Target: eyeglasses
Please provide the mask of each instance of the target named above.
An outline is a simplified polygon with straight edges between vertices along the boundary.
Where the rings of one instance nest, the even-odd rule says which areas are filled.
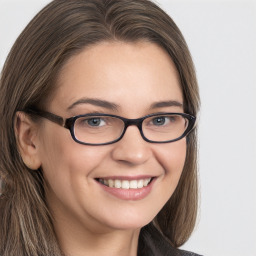
[[[71,135],[74,141],[81,144],[88,145],[105,145],[114,143],[122,139],[128,127],[132,125],[137,126],[143,139],[148,142],[153,143],[167,143],[179,140],[185,137],[193,128],[195,124],[196,118],[191,115],[183,113],[166,113],[152,114],[136,119],[131,119],[109,114],[93,113],[75,116],[66,119],[64,118],[49,112],[36,109],[29,109],[24,112],[33,115],[40,116],[60,125],[70,130]]]

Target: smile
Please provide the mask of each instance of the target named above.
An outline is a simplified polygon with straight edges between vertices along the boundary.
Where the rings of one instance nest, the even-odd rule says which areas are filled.
[[[104,179],[101,178],[97,179],[97,181],[106,186],[111,188],[124,189],[139,189],[145,187],[147,187],[152,180],[152,178],[148,178],[135,180],[129,180],[111,179]]]
[[[148,176],[126,177],[115,177],[111,176],[113,177],[107,177],[95,178],[96,182],[100,185],[100,188],[108,194],[112,195],[116,198],[123,200],[130,200],[134,201],[143,199],[147,197],[150,193],[154,185],[157,178],[158,177]]]

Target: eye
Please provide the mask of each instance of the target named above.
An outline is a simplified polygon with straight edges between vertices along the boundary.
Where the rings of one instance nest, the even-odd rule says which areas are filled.
[[[106,124],[104,120],[102,118],[96,117],[98,118],[90,118],[86,120],[85,120],[87,124],[91,126],[95,126],[99,127],[100,126],[104,126]]]
[[[171,123],[171,118],[173,117],[158,116],[160,117],[157,117],[153,118],[151,122],[152,122],[153,125],[160,126],[168,124],[170,121]]]
[[[100,117],[83,117],[76,120],[76,127],[80,127],[85,129],[86,128],[97,128],[102,127],[107,125],[107,123],[105,119]]]
[[[146,120],[144,124],[145,125],[152,128],[169,128],[167,129],[172,128],[182,123],[182,119],[184,122],[184,120],[181,116],[175,115],[161,115],[159,116],[154,116],[147,119]]]

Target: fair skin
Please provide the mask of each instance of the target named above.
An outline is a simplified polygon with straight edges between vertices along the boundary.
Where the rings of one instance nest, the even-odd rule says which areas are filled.
[[[64,253],[69,256],[98,255],[113,255],[136,256],[140,229],[153,219],[172,195],[178,183],[184,164],[186,153],[186,138],[172,143],[156,144],[143,141],[137,126],[130,126],[121,140],[114,144],[99,146],[82,145],[75,142],[70,135],[69,130],[45,119],[38,124],[31,121],[26,115],[19,113],[16,132],[22,157],[26,165],[32,169],[42,168],[45,180],[46,198],[51,212],[54,217],[54,225],[59,243]],[[117,115],[128,118],[137,118],[150,114],[160,112],[183,112],[183,99],[176,68],[167,53],[154,44],[145,42],[134,43],[112,42],[105,42],[93,46],[72,57],[64,66],[60,73],[57,83],[57,88],[46,110],[66,118],[77,115],[93,112],[98,112]],[[95,178],[110,178],[124,180],[137,180],[144,177],[149,177],[153,178],[150,190],[143,196],[137,198],[134,194],[129,199],[114,195],[105,190]],[[84,98],[95,99],[108,102],[115,105],[114,109],[92,103],[81,103]],[[174,101],[180,103],[180,106],[166,103]],[[165,104],[155,104],[160,102],[165,102]]]

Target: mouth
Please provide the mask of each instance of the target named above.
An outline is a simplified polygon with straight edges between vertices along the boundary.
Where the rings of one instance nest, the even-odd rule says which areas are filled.
[[[149,178],[135,179],[130,179],[132,180],[124,179],[119,179],[101,178],[97,178],[96,181],[106,186],[111,188],[124,189],[141,189],[141,188],[149,186],[150,182],[151,183],[154,178],[155,177],[147,177]]]

